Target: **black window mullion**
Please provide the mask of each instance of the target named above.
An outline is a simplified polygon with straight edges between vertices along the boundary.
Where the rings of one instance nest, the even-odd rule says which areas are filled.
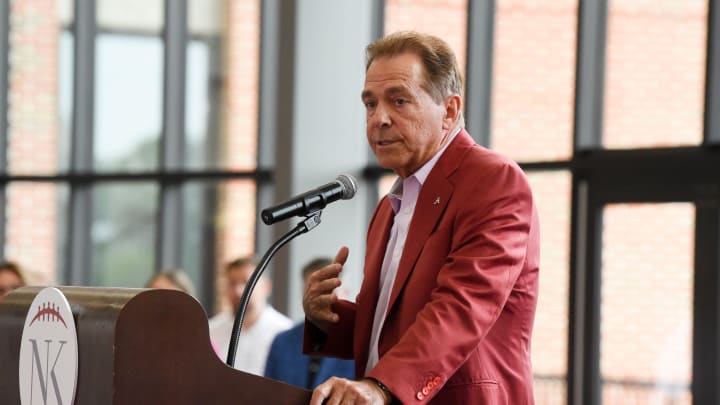
[[[71,174],[91,173],[93,169],[94,117],[95,54],[96,24],[96,0],[76,0],[74,9],[75,21],[73,26],[74,44],[73,99],[70,170]],[[92,283],[90,271],[91,254],[92,188],[90,182],[69,182],[69,208],[66,267],[64,271],[65,283],[77,285],[88,285]]]
[[[571,263],[569,305],[568,369],[567,404],[572,405],[600,405],[601,389],[599,369],[600,289],[600,257],[602,206],[592,196],[590,182],[574,175],[573,187],[571,241]]]
[[[373,41],[378,40],[384,36],[385,30],[385,14],[386,0],[372,0],[371,10],[372,14],[371,22],[372,26],[371,31],[372,39]]]
[[[8,125],[9,63],[8,63],[10,48],[9,41],[10,21],[9,0],[0,0],[0,173],[7,173],[7,137]],[[0,205],[4,208],[0,214],[0,257],[4,257],[6,226],[6,192],[7,182],[0,184]]]
[[[716,198],[714,204],[707,202],[711,200],[698,202],[696,209],[695,252],[695,266],[693,322],[693,339],[692,392],[693,404],[720,404],[720,351],[717,343],[720,339],[720,296],[718,292],[720,288],[720,233],[720,210]]]
[[[185,151],[185,84],[188,30],[187,25],[187,0],[165,0],[164,50],[165,54],[164,65],[163,129],[160,148],[160,171],[182,171]],[[182,260],[182,229],[183,219],[182,182],[162,182],[160,189],[160,200],[158,212],[159,229],[157,233],[159,253],[156,259],[156,269],[180,267]]]
[[[709,1],[707,48],[705,108],[704,119],[704,144],[720,144],[720,6],[717,1]]]
[[[574,137],[574,150],[577,151],[601,146],[604,87],[606,35],[608,0],[591,0],[589,1],[579,1],[578,34],[577,46],[575,108]]]
[[[372,16],[370,20],[371,24],[371,40],[376,41],[382,38],[385,34],[385,16],[386,0],[372,0],[371,10]],[[366,194],[366,200],[364,205],[366,218],[371,218],[378,200],[380,184],[380,176],[370,176],[364,175],[365,183],[369,191]],[[366,161],[371,162],[375,160],[374,154],[368,145],[366,149],[367,159]]]
[[[599,279],[600,235],[601,207],[592,202],[591,191],[595,189],[586,175],[592,178],[593,171],[585,171],[584,175],[574,169],[573,205],[571,217],[572,229],[571,265],[569,342],[568,349],[568,380],[567,403],[571,405],[598,405],[601,400],[601,387],[599,366],[600,290]],[[573,142],[573,167],[582,166],[583,157],[577,152],[601,147],[604,84],[606,33],[608,9],[608,0],[591,0],[578,2],[578,33],[576,53],[576,77]]]
[[[465,98],[466,103],[465,110],[466,123],[468,131],[479,144],[489,147],[490,143],[491,117],[492,74],[495,12],[495,0],[479,0],[468,2],[467,37],[466,53],[467,51]]]

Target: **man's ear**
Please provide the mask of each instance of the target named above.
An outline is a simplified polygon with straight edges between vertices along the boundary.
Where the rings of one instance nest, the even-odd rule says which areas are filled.
[[[444,103],[445,107],[445,115],[443,121],[443,128],[448,130],[455,127],[455,125],[458,121],[463,108],[462,103],[462,98],[457,94],[452,94],[446,98]]]

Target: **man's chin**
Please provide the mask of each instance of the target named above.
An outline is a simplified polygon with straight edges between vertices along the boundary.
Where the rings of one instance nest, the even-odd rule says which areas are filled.
[[[391,170],[396,173],[396,168],[397,168],[399,164],[398,160],[391,157],[386,158],[378,157],[377,158],[378,163],[382,168]]]

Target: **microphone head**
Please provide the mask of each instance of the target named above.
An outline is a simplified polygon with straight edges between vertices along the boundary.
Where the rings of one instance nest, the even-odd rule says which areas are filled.
[[[341,185],[343,190],[341,198],[345,200],[352,199],[357,191],[357,184],[356,180],[353,176],[345,174],[341,174],[335,179]]]

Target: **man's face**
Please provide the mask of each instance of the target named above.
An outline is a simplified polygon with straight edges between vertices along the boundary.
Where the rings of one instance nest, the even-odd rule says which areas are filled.
[[[254,270],[254,266],[246,265],[247,266],[234,267],[227,272],[227,276],[226,295],[228,300],[232,306],[233,311],[237,310],[239,305],[245,288]],[[251,312],[261,309],[264,304],[267,300],[269,293],[268,281],[261,277],[256,284],[249,301],[247,310]]]
[[[414,173],[440,149],[443,139],[448,135],[452,122],[447,117],[445,103],[437,104],[423,86],[424,80],[424,67],[419,56],[411,53],[375,59],[367,70],[365,84],[362,94],[362,100],[366,108],[366,128],[368,141],[381,166],[392,169],[396,173],[404,178]]]
[[[13,272],[9,271],[0,271],[0,299],[13,290],[18,288],[22,286],[22,280],[16,276]]]

